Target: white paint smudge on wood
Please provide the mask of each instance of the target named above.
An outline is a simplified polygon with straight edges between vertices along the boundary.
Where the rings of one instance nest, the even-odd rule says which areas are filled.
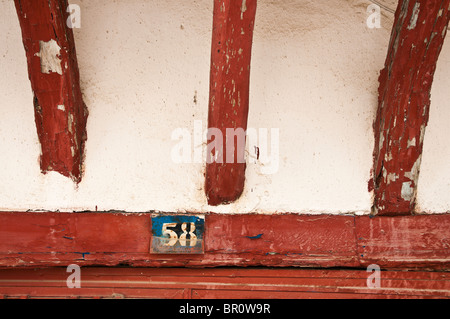
[[[55,40],[51,39],[49,42],[40,41],[40,51],[34,55],[40,57],[41,65],[41,72],[46,74],[55,73],[62,75],[61,59],[59,58],[61,49]]]

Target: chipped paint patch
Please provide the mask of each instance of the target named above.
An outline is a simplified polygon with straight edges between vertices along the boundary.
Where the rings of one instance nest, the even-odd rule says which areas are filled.
[[[398,175],[394,173],[391,173],[387,175],[387,182],[385,183],[390,184],[391,182],[395,182],[399,177]]]
[[[416,138],[411,139],[413,140],[408,140],[407,143],[407,148],[413,147],[414,146],[415,148],[416,144]]]
[[[393,160],[392,152],[388,152],[390,153],[385,154],[385,162],[388,162]]]
[[[402,185],[401,196],[404,200],[409,201],[411,201],[414,197],[414,189],[412,186],[413,183],[411,182],[404,182]]]
[[[420,3],[417,3],[414,5],[412,17],[411,18],[410,23],[407,28],[408,30],[412,30],[416,28],[419,14],[420,12]]]
[[[241,20],[243,20],[243,16],[246,11],[247,11],[246,0],[242,0],[241,13]]]
[[[379,152],[381,152],[382,147],[383,149],[385,139],[384,134],[385,133],[381,133],[380,135],[379,146]]]
[[[72,114],[70,112],[68,115],[68,129],[71,134],[73,134],[73,130],[72,125],[73,127],[73,121],[74,119]]]
[[[425,124],[421,126],[420,131],[420,142],[421,146],[423,144],[426,130],[426,126]]]
[[[418,177],[422,159],[422,155],[420,155],[416,162],[414,164],[410,172],[406,172],[404,175],[404,176],[417,183]]]
[[[34,55],[40,57],[41,67],[41,72],[45,74],[56,73],[62,75],[61,59],[59,58],[61,49],[57,42],[55,40],[51,39],[49,42],[39,41],[40,47],[40,51]]]

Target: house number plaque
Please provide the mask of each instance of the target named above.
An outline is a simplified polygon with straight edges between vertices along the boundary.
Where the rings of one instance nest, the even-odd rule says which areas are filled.
[[[204,254],[204,241],[205,219],[205,215],[198,215],[194,216],[190,215],[163,215],[153,214],[151,218],[152,226],[151,253],[154,254]]]

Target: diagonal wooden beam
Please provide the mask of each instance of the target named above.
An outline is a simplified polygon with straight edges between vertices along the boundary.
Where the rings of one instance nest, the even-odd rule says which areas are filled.
[[[67,12],[68,4],[67,0],[15,0],[16,8],[22,31],[23,42],[27,57],[29,77],[34,95],[35,120],[41,148],[40,166],[42,172],[55,171],[71,178],[76,182],[81,182],[82,161],[84,146],[86,139],[86,124],[88,113],[87,109],[83,101],[79,81],[79,74],[73,32],[66,24],[69,14]]]
[[[430,105],[430,93],[437,61],[445,38],[450,17],[449,10],[450,0],[401,0],[397,9],[385,66],[380,75],[379,102],[376,120],[374,124],[375,138],[373,183],[374,195],[373,214],[387,215],[410,214],[414,211],[417,186],[421,162],[425,130],[428,122]]]
[[[208,148],[206,173],[205,190],[209,204],[215,206],[232,202],[238,199],[243,192],[245,179],[245,133],[242,137],[242,132],[246,132],[249,107],[249,93],[250,67],[253,32],[257,0],[214,0],[214,10],[211,64],[208,127],[211,134],[210,139],[217,147]],[[235,142],[235,132],[238,136]],[[216,134],[213,130],[217,131],[221,134]]]

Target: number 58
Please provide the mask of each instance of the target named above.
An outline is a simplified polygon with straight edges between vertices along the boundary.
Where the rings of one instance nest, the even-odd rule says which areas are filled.
[[[187,223],[182,223],[181,228],[183,232],[178,239],[178,234],[174,231],[169,229],[170,228],[176,228],[178,224],[176,223],[167,223],[163,224],[162,229],[163,235],[168,235],[169,237],[169,241],[164,245],[167,246],[174,246],[178,240],[181,246],[186,246],[188,240],[187,239],[187,234],[191,235],[190,236],[190,246],[193,247],[196,245],[197,241],[197,236],[193,233],[195,230],[195,223],[191,222],[190,225],[190,229],[188,233],[187,230]]]

